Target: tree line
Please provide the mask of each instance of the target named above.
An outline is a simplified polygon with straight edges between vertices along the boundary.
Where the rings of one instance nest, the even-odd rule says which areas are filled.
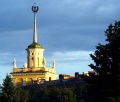
[[[80,100],[83,100],[83,96],[82,95],[83,91],[80,90],[84,90],[83,86],[76,84],[77,85],[73,88],[72,89],[70,88],[62,87],[64,88],[54,86],[50,87],[45,86],[41,87],[35,87],[33,84],[33,87],[24,89],[25,88],[15,87],[13,84],[12,79],[10,75],[7,75],[3,82],[3,86],[1,86],[0,101],[1,102],[84,102]]]

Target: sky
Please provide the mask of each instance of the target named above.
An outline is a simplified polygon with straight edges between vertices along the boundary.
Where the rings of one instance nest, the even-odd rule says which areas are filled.
[[[55,69],[56,69],[58,74],[65,74],[74,75],[75,71],[81,73],[93,70],[88,66],[90,63],[94,63],[88,54],[93,54],[95,50],[98,43],[105,44],[106,37],[104,32],[110,24],[120,20],[120,12],[119,14],[120,1],[118,0],[91,0],[1,0],[0,3],[0,83],[2,83],[4,78],[5,78],[6,74],[12,72],[13,66],[13,59],[16,58],[18,68],[22,68],[24,63],[27,62],[27,53],[25,49],[33,42],[33,13],[31,9],[35,2],[38,7],[39,5],[39,10],[37,13],[37,25],[38,39],[38,43],[42,45],[45,49],[44,54],[45,59],[46,57],[47,65],[48,67],[52,67],[52,61],[55,60],[57,64]]]

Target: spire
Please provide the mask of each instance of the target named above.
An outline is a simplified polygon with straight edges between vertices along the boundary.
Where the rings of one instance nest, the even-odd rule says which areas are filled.
[[[13,63],[13,67],[16,68],[17,68],[16,63],[16,59],[14,57]]]
[[[34,6],[36,5],[32,6],[32,10],[34,14],[34,26],[33,39],[33,43],[37,43],[37,33],[36,20],[36,14],[38,10],[38,6]],[[35,3],[34,2],[34,4],[35,4]]]

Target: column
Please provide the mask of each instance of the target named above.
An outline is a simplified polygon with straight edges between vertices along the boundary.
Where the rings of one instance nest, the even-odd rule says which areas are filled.
[[[26,86],[26,78],[23,78],[23,86]]]
[[[16,78],[13,78],[13,83],[15,87],[16,85]]]

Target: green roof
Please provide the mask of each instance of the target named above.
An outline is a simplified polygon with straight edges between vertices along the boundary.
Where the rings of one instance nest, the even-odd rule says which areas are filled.
[[[30,48],[41,48],[42,49],[43,48],[40,44],[33,42],[32,44],[27,47]]]

